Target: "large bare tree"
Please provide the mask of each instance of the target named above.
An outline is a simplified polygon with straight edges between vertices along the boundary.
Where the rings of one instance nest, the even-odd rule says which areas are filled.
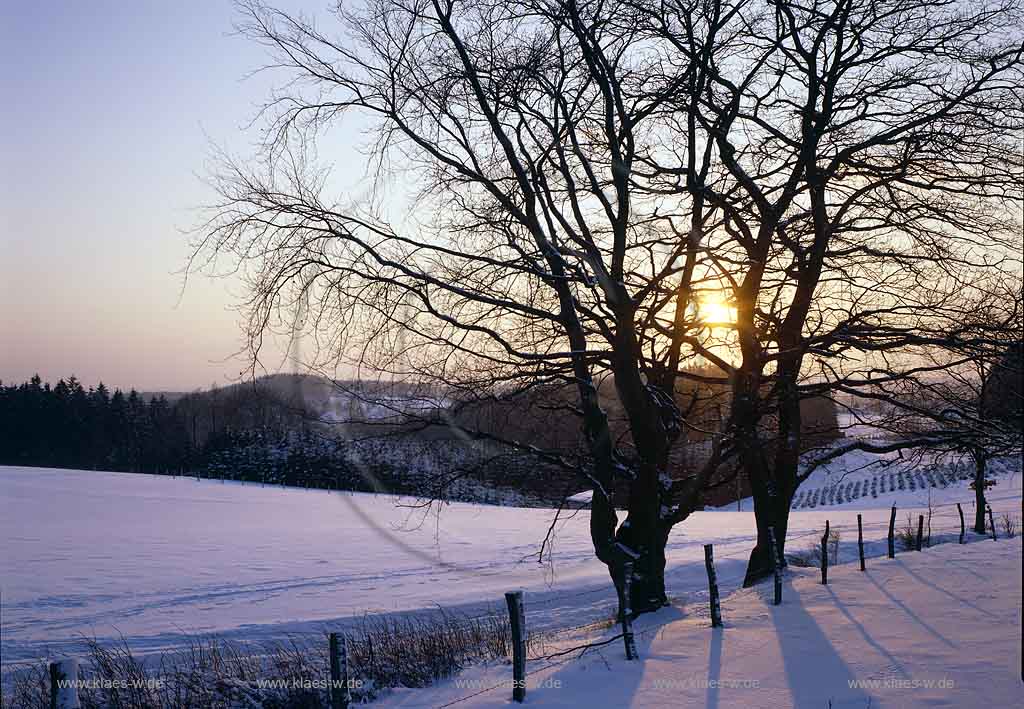
[[[728,437],[753,488],[758,534],[745,581],[750,584],[771,571],[768,527],[783,546],[791,501],[801,478],[798,465],[804,448],[799,401],[807,395],[858,391],[916,375],[928,347],[953,347],[978,335],[964,320],[976,303],[1002,298],[1005,290],[984,288],[983,283],[1020,280],[1022,24],[1017,2],[962,3],[939,0],[811,0],[804,2],[660,4],[650,11],[661,36],[706,78],[681,98],[678,115],[703,127],[721,175],[716,181],[687,163],[657,163],[653,172],[677,179],[678,189],[720,207],[724,228],[707,241],[708,255],[736,307],[735,344],[740,360],[723,369],[733,391]],[[944,367],[932,361],[933,374]]]
[[[837,445],[807,461],[799,477],[806,478],[819,466],[854,450],[883,453],[900,452],[900,461],[910,465],[932,465],[937,462],[966,463],[973,469],[972,480],[975,496],[974,531],[985,534],[986,487],[994,482],[987,478],[989,461],[1000,456],[1020,456],[1024,439],[1024,296],[1019,278],[996,282],[983,282],[959,295],[960,310],[958,320],[950,325],[957,337],[936,336],[926,347],[919,347],[914,367],[897,370],[881,361],[876,368],[872,384],[846,388],[847,392],[873,405],[867,422],[881,440],[858,439]]]
[[[469,400],[514,400],[541,386],[573,387],[575,400],[562,401],[554,413],[578,419],[585,474],[594,488],[590,525],[594,548],[620,590],[625,561],[635,569],[633,608],[641,612],[665,603],[664,548],[671,528],[701,506],[701,490],[720,466],[737,460],[754,489],[758,536],[747,576],[752,583],[768,568],[767,528],[783,542],[802,450],[800,399],[877,384],[869,360],[878,356],[908,362],[886,376],[901,377],[915,367],[913,348],[958,338],[956,294],[980,271],[1014,273],[1011,206],[1019,204],[1020,155],[1015,150],[1020,121],[1021,23],[1016,2],[877,1],[795,2],[488,0],[370,0],[358,9],[338,8],[331,29],[255,2],[244,4],[241,30],[267,46],[284,81],[263,112],[268,137],[257,162],[223,159],[217,182],[222,198],[196,244],[195,268],[228,258],[249,279],[248,332],[254,360],[267,333],[302,313],[322,363],[349,359],[410,379],[437,381]],[[368,122],[376,184],[362,200],[337,194],[314,150],[349,113]],[[727,387],[732,398],[705,462],[685,475],[670,470],[673,449],[695,424],[677,402],[685,378]],[[613,435],[599,390],[610,381],[628,435]],[[736,316],[711,327],[699,304],[709,298],[727,299]],[[621,524],[611,490],[627,490]]]

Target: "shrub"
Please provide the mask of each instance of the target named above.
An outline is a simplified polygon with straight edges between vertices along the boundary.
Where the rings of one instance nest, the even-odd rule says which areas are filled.
[[[1018,520],[1012,517],[1008,514],[1004,514],[1000,519],[1000,525],[1003,531],[1003,535],[1007,538],[1012,538],[1016,535],[1018,528]]]
[[[787,564],[796,567],[813,567],[818,565],[810,548],[804,550],[786,553],[785,557]],[[820,549],[817,555],[820,560]]]
[[[901,546],[903,550],[912,550],[916,548],[917,528],[917,524],[912,515],[908,513],[905,525],[894,532],[896,540]]]
[[[811,542],[805,550],[793,552],[786,554],[787,563],[797,567],[818,567],[821,563],[821,548],[820,541],[823,531],[814,533],[812,537],[815,541]],[[839,559],[838,552],[841,535],[837,529],[831,527],[827,543],[827,549],[829,565],[836,565]]]

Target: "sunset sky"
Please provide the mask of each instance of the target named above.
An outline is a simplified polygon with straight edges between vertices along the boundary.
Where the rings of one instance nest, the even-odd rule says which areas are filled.
[[[0,379],[9,384],[39,373],[49,381],[73,374],[86,383],[154,390],[187,390],[237,378],[242,363],[230,358],[242,342],[236,314],[229,309],[240,289],[238,282],[191,279],[183,292],[180,271],[189,253],[186,231],[199,221],[198,207],[211,201],[214,193],[203,182],[212,143],[246,155],[250,152],[245,126],[270,88],[269,77],[243,78],[266,58],[261,48],[233,34],[235,10],[230,0],[42,2],[5,3],[0,26],[3,95],[0,212]]]

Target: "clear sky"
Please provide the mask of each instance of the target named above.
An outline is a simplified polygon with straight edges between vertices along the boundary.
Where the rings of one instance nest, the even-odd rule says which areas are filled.
[[[73,373],[86,383],[154,390],[186,390],[236,379],[242,364],[229,358],[241,345],[241,331],[230,307],[241,288],[235,283],[192,278],[183,293],[180,271],[188,255],[186,230],[198,222],[197,208],[214,196],[202,181],[212,142],[244,154],[249,143],[243,129],[269,91],[269,77],[243,78],[266,58],[262,48],[232,33],[236,10],[229,0],[142,0],[36,1],[3,3],[0,27],[0,379],[7,383],[23,380],[37,372],[50,381]],[[315,13],[326,7],[326,0],[288,0],[285,5],[303,4]]]

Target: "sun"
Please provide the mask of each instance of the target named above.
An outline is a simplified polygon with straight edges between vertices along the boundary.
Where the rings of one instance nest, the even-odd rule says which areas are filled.
[[[699,319],[707,326],[728,326],[736,321],[736,309],[728,303],[723,295],[717,294],[702,296],[699,302],[698,313]]]

